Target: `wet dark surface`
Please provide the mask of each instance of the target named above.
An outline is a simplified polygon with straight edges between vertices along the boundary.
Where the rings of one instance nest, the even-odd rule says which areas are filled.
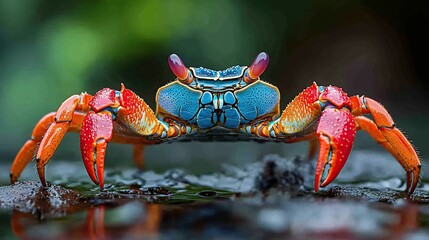
[[[275,155],[265,156],[260,162],[250,163],[240,167],[225,165],[223,172],[197,175],[176,169],[158,173],[149,170],[142,172],[129,168],[113,170],[107,169],[105,190],[101,191],[89,180],[79,162],[58,162],[48,170],[54,173],[49,178],[52,182],[50,187],[43,188],[34,176],[24,174],[22,182],[0,187],[0,234],[6,238],[39,239],[142,239],[266,239],[270,238],[323,239],[386,239],[425,239],[429,233],[429,196],[427,181],[423,181],[411,199],[401,192],[405,187],[405,174],[389,154],[355,151],[335,183],[315,194],[312,187],[315,162],[299,158],[285,159]],[[8,179],[0,179],[3,183]]]

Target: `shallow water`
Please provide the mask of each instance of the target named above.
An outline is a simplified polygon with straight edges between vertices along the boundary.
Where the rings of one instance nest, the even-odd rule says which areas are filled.
[[[174,169],[159,173],[149,171],[140,172],[133,168],[107,169],[105,190],[101,191],[90,181],[79,162],[57,162],[49,168],[51,183],[49,188],[42,188],[33,173],[24,174],[20,183],[0,187],[0,234],[8,239],[14,238],[31,239],[131,239],[149,238],[200,239],[257,239],[293,237],[298,239],[319,238],[323,239],[348,238],[382,239],[389,238],[424,239],[429,233],[429,187],[425,178],[411,200],[401,192],[405,187],[405,174],[389,154],[364,151],[355,151],[337,180],[328,187],[315,194],[312,187],[315,162],[299,158],[285,159],[275,155],[267,155],[261,161],[240,166],[224,165],[222,171],[209,174],[195,175],[183,170]],[[3,184],[8,179],[0,179]]]

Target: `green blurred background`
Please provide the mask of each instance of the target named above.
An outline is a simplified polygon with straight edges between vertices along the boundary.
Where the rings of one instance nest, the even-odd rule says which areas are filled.
[[[104,87],[119,89],[121,82],[142,96],[153,109],[156,89],[174,79],[167,63],[168,54],[176,53],[182,58],[187,66],[203,66],[214,69],[223,69],[233,65],[249,65],[260,51],[266,51],[270,56],[271,62],[263,78],[279,87],[282,94],[282,108],[303,89],[315,81],[320,85],[338,85],[351,95],[358,94],[370,96],[382,102],[391,112],[400,128],[404,130],[425,157],[429,146],[426,136],[429,132],[426,124],[429,120],[427,103],[428,75],[429,15],[423,1],[311,1],[263,1],[259,0],[237,1],[179,1],[175,0],[121,1],[57,1],[35,0],[30,1],[0,0],[0,99],[1,107],[0,160],[2,165],[10,166],[16,153],[29,136],[35,123],[46,113],[53,111],[70,95],[86,91],[92,94]],[[215,159],[214,166],[224,145],[205,144],[183,149],[181,144],[155,147],[147,155],[165,154],[166,158],[173,153],[176,166],[185,166],[178,160],[186,158],[191,150],[202,161],[211,162],[210,158]],[[78,136],[68,136],[54,157],[79,161]],[[266,145],[256,148],[243,144],[236,147],[240,151],[227,151],[234,158],[244,158],[246,152],[255,158],[279,148]],[[125,164],[132,164],[130,148],[122,146],[109,146],[108,160],[123,156]],[[369,137],[360,134],[355,148],[372,148],[382,151]],[[280,153],[293,152],[298,148],[282,145]],[[160,160],[160,165],[166,165],[168,160]],[[297,152],[306,153],[303,145]]]

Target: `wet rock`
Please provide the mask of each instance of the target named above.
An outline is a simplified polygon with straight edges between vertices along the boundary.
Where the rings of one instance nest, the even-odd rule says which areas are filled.
[[[64,188],[60,186],[54,185],[45,188],[38,182],[25,181],[15,183],[9,186],[4,186],[0,187],[0,208],[9,209],[14,209],[23,212],[40,215],[41,218],[47,215],[60,216],[64,215],[68,212],[72,212],[87,207],[88,205],[85,200],[77,191]]]
[[[302,188],[305,185],[311,185],[313,171],[312,162],[297,158],[291,160],[283,158],[277,155],[266,155],[261,162],[250,163],[242,168],[228,165],[224,165],[225,173],[217,173],[198,176],[190,174],[176,174],[181,178],[175,178],[182,180],[185,184],[204,186],[234,192],[245,193],[252,193],[262,191],[266,191],[272,188],[277,188],[286,190]]]
[[[425,191],[416,190],[412,196],[408,196],[404,191],[387,188],[372,188],[359,186],[349,185],[337,185],[320,192],[316,195],[331,198],[351,198],[364,200],[369,201],[383,202],[392,204],[405,199],[415,203],[429,203],[429,194]]]
[[[169,190],[163,187],[150,187],[148,188],[132,188],[128,190],[119,190],[118,193],[124,194],[143,195],[169,195],[173,193]]]
[[[377,190],[379,189],[366,188],[351,186],[335,186],[319,194],[326,197],[336,198],[341,197],[362,199],[372,201],[391,203],[395,203],[398,199],[402,199],[406,197],[406,194],[401,192],[389,189]]]
[[[263,163],[263,168],[260,174],[256,177],[255,181],[256,189],[265,192],[272,188],[280,188],[288,190],[295,190],[299,189],[303,187],[305,178],[309,178],[309,174],[308,169],[311,168],[307,165],[310,163],[304,161],[298,157],[292,160],[288,161],[276,155],[269,155],[264,158]],[[306,169],[299,169],[306,165]]]
[[[22,228],[27,228],[26,233],[45,239],[73,238],[78,239],[94,236],[110,239],[124,239],[143,238],[147,235],[162,238],[215,239],[281,239],[285,238],[302,239],[356,239],[417,238],[425,235],[429,210],[423,203],[429,203],[428,184],[423,184],[415,193],[412,199],[407,199],[402,191],[405,187],[403,169],[392,172],[384,170],[391,167],[383,162],[370,167],[373,156],[367,154],[365,160],[351,158],[337,181],[315,193],[313,189],[314,171],[315,163],[301,158],[287,159],[274,155],[268,155],[261,161],[240,166],[225,165],[222,173],[195,175],[182,170],[175,169],[160,173],[149,171],[140,172],[133,168],[113,171],[106,169],[106,189],[102,191],[87,178],[85,171],[71,176],[65,174],[53,183],[76,189],[81,193],[58,186],[53,186],[43,189],[38,182],[24,182],[0,188],[0,208],[17,209],[21,212],[13,211],[12,222],[16,222]],[[74,214],[62,217],[76,209],[85,209],[85,214]],[[50,220],[51,216],[56,217],[61,216],[65,221]],[[87,235],[89,230],[93,230],[98,235]],[[396,160],[386,159],[393,165],[397,165]],[[45,235],[52,228],[51,235]],[[417,229],[424,230],[412,234]],[[47,221],[40,221],[41,217]]]

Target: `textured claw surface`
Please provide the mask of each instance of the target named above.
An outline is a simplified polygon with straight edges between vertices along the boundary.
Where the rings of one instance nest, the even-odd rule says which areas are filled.
[[[113,124],[112,116],[108,113],[97,113],[89,112],[83,120],[80,138],[80,143],[82,156],[86,170],[87,170],[88,174],[93,182],[100,185],[100,189],[103,189],[104,183],[104,160],[107,144],[110,140],[112,138]],[[97,174],[95,173],[94,164],[96,164],[97,168]]]
[[[313,104],[318,101],[318,98],[320,93],[317,86],[314,82],[312,85],[304,90],[290,102],[286,108],[283,112],[279,120],[279,129],[281,132],[290,134],[299,132],[303,131],[320,116],[321,110],[322,110],[320,104]]]
[[[104,88],[96,93],[89,103],[90,107],[96,112],[97,112],[107,107],[110,107],[116,104],[119,104],[116,102],[116,98],[115,91],[113,90],[108,88]]]
[[[326,87],[325,87],[322,93],[319,98],[320,100],[324,100],[328,101],[339,109],[345,106],[351,107],[351,102],[349,98],[345,92],[340,88],[333,86],[328,86]]]
[[[335,179],[345,164],[353,145],[356,131],[356,126],[352,115],[349,110],[345,109],[327,108],[322,113],[317,129],[317,133],[320,144],[320,149],[316,171],[315,178],[315,190],[318,191],[319,186],[323,187],[327,185]],[[322,181],[323,174],[328,164],[329,166],[328,172],[325,179]]]

